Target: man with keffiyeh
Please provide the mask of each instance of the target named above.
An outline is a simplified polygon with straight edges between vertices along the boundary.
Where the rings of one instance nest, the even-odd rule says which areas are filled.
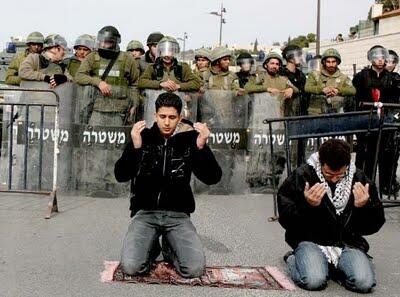
[[[369,249],[368,242],[361,236],[376,233],[385,222],[383,207],[379,199],[376,187],[361,170],[357,169],[351,159],[350,148],[346,142],[338,139],[330,139],[321,145],[319,151],[311,156],[306,164],[298,168],[284,182],[278,192],[279,222],[286,229],[285,240],[293,248],[293,252],[287,253],[284,258],[288,266],[289,273],[294,282],[300,287],[307,290],[320,290],[325,288],[330,278],[345,286],[349,290],[365,293],[370,292],[376,284],[375,274],[370,257],[367,253]]]

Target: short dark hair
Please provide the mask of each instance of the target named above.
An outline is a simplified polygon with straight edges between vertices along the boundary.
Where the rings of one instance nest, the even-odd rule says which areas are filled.
[[[325,164],[329,166],[333,170],[337,171],[344,166],[348,166],[351,160],[350,147],[348,143],[342,140],[338,139],[330,139],[325,142],[320,146],[319,153],[319,159],[322,167]]]
[[[173,93],[167,92],[159,95],[155,103],[156,112],[162,107],[173,107],[177,110],[178,114],[180,114],[182,110],[182,101],[180,97]]]

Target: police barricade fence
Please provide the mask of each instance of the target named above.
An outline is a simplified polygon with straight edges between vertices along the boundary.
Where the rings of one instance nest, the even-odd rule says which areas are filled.
[[[59,115],[60,99],[63,92],[61,88],[57,91],[50,90],[47,84],[22,84],[21,88],[2,88],[4,95],[2,123],[2,130],[0,164],[0,192],[6,192],[27,193],[34,194],[49,195],[50,197],[46,214],[46,218],[50,218],[52,212],[58,211],[57,200],[57,180],[59,141],[59,130],[60,119]],[[42,135],[47,131],[50,135],[50,129],[53,133],[51,146],[46,144],[42,137],[35,143],[33,134]]]
[[[25,146],[28,146],[28,155],[36,159],[42,158],[42,188],[51,188],[51,170],[55,165],[50,157],[55,138],[59,147],[59,172],[57,182],[58,191],[66,193],[79,193],[87,196],[104,197],[117,197],[129,195],[130,189],[127,183],[117,183],[114,177],[114,165],[130,138],[130,132],[133,122],[144,119],[150,124],[154,121],[155,101],[163,91],[145,89],[140,93],[136,90],[131,90],[133,105],[129,106],[131,112],[128,120],[127,113],[121,109],[121,101],[105,100],[97,88],[90,86],[79,86],[68,83],[54,89],[60,98],[60,112],[59,129],[54,128],[53,115],[45,113],[41,119],[42,111],[29,108],[29,120],[18,119],[14,126],[16,147],[13,158],[14,164],[23,164]],[[177,92],[183,103],[182,115],[193,122],[199,121],[207,123],[212,130],[208,143],[213,150],[223,170],[224,175],[220,183],[210,187],[202,185],[197,181],[193,181],[195,192],[213,194],[236,194],[272,192],[275,183],[273,172],[281,175],[286,161],[285,134],[282,123],[276,123],[270,131],[263,122],[265,118],[282,117],[283,99],[268,93],[261,93],[239,96],[230,91],[208,90],[204,93],[194,92]],[[31,90],[20,96],[19,102],[36,102],[47,103],[51,101],[41,93]],[[35,189],[34,182],[36,175],[35,171],[41,162],[28,159],[27,189]],[[14,171],[13,175],[22,176],[13,178],[14,184],[20,186],[24,175],[21,169]],[[49,88],[45,83],[23,82],[30,88]],[[280,155],[271,162],[271,144]],[[7,145],[2,145],[2,165],[5,160]],[[102,102],[100,108],[95,102]]]
[[[277,153],[272,143],[273,133],[271,133],[273,125],[279,123],[283,125],[284,137],[283,142],[286,155],[285,160],[286,169],[285,174],[281,175],[273,170],[274,179],[278,181],[273,184],[274,206],[274,214],[270,219],[271,221],[278,218],[276,199],[276,195],[279,184],[289,175],[295,167],[292,163],[293,158],[290,157],[293,149],[292,142],[296,140],[304,140],[308,144],[316,145],[315,152],[323,142],[331,138],[339,138],[352,143],[353,141],[357,142],[357,136],[376,134],[384,129],[394,131],[392,127],[383,128],[384,121],[384,117],[380,116],[376,110],[372,110],[342,113],[335,113],[305,116],[277,118],[268,118],[264,120],[264,124],[268,125],[271,156],[270,161],[274,169],[275,165],[272,161],[275,157]],[[372,172],[376,172],[376,166],[378,159],[379,149],[373,155],[375,167]],[[375,182],[375,174],[371,177]],[[379,142],[376,146],[379,147]],[[353,153],[352,158],[355,157]]]

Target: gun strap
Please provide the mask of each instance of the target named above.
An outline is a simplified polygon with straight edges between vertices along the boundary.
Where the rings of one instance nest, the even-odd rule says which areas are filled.
[[[114,65],[117,59],[117,56],[115,59],[111,59],[109,63],[101,77],[101,80],[104,81],[107,77],[109,73]]]

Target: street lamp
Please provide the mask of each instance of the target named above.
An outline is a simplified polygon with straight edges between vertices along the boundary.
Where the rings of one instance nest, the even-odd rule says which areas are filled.
[[[182,60],[183,62],[185,59],[185,45],[187,38],[188,40],[188,36],[187,32],[184,32],[183,37],[184,38],[176,38],[179,40],[183,42]]]
[[[210,12],[210,14],[215,15],[219,17],[220,17],[220,27],[219,42],[219,46],[221,46],[222,42],[222,24],[225,24],[226,22],[223,16],[224,13],[226,13],[226,9],[223,7],[223,3],[221,3],[221,7],[220,12]]]

